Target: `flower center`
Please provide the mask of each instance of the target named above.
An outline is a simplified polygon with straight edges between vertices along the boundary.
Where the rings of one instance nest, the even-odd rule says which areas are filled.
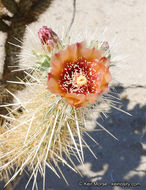
[[[79,87],[87,84],[87,78],[82,74],[76,74],[73,79],[73,81],[74,85]]]
[[[91,62],[89,65],[88,61],[82,58],[83,59],[80,59],[75,62],[71,63],[67,63],[61,74],[60,79],[60,86],[63,91],[69,93],[84,94],[95,93],[96,90],[97,80],[98,82],[96,70],[94,68],[91,64]],[[94,62],[93,63],[94,65]]]

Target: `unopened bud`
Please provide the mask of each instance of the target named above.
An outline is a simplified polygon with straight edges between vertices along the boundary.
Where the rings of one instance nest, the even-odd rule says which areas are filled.
[[[41,41],[41,43],[43,47],[46,46],[49,51],[51,51],[56,47],[58,47],[59,39],[57,35],[52,29],[47,27],[48,26],[43,26],[43,27],[39,29],[38,35]]]

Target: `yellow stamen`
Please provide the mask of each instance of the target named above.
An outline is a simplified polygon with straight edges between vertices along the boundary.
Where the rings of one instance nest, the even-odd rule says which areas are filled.
[[[79,75],[76,79],[76,84],[79,86],[85,85],[87,82],[87,80],[85,76],[83,75]]]

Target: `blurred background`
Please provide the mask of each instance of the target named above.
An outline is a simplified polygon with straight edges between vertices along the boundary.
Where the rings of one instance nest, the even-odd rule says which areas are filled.
[[[105,132],[96,132],[90,133],[93,138],[98,141],[99,145],[95,144],[89,138],[85,137],[90,147],[98,158],[97,161],[89,151],[85,149],[85,162],[83,166],[76,163],[84,177],[82,178],[67,168],[62,166],[61,167],[70,185],[66,185],[63,179],[59,179],[49,170],[47,170],[46,185],[46,190],[95,190],[93,189],[118,190],[126,189],[131,190],[146,190],[146,51],[146,0],[83,0],[0,0],[0,104],[8,103],[13,101],[12,97],[7,93],[6,88],[16,93],[23,95],[22,87],[6,83],[7,80],[17,80],[17,77],[21,78],[25,77],[23,72],[12,72],[14,66],[21,66],[21,62],[17,59],[21,52],[21,48],[10,45],[8,42],[14,43],[26,48],[30,47],[34,40],[26,28],[27,25],[36,36],[38,29],[44,25],[51,27],[61,36],[63,31],[67,30],[71,22],[74,21],[70,30],[71,36],[77,40],[78,34],[83,34],[88,38],[95,36],[95,40],[100,39],[108,41],[111,46],[111,51],[113,59],[118,60],[115,67],[111,71],[113,76],[112,87],[116,93],[120,96],[122,104],[122,109],[132,114],[132,117],[113,109],[109,110],[108,118],[100,119],[96,114],[92,114],[87,122],[91,129],[96,127],[96,120],[100,123],[120,140],[117,141]],[[24,190],[29,177],[25,173],[15,188],[15,190]],[[100,187],[92,185],[83,185],[84,182],[97,182],[102,183],[107,183],[105,187]],[[125,188],[120,185],[112,185],[112,182],[129,182],[130,186]],[[42,182],[40,176],[38,182],[39,189],[42,189]],[[0,114],[6,114],[7,110],[0,108]],[[0,189],[4,188],[4,182],[1,182]],[[21,40],[21,42],[15,39],[16,37]],[[32,182],[28,188],[31,189]],[[75,12],[75,18],[72,17]],[[11,186],[6,189],[10,190]]]

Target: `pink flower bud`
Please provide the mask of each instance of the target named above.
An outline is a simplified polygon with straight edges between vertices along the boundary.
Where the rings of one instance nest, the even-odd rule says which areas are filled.
[[[38,35],[41,41],[41,43],[43,47],[46,46],[48,47],[46,48],[50,51],[51,51],[55,48],[53,47],[57,47],[59,42],[59,39],[57,35],[52,29],[47,27],[48,26],[43,26],[43,27],[39,29]]]

